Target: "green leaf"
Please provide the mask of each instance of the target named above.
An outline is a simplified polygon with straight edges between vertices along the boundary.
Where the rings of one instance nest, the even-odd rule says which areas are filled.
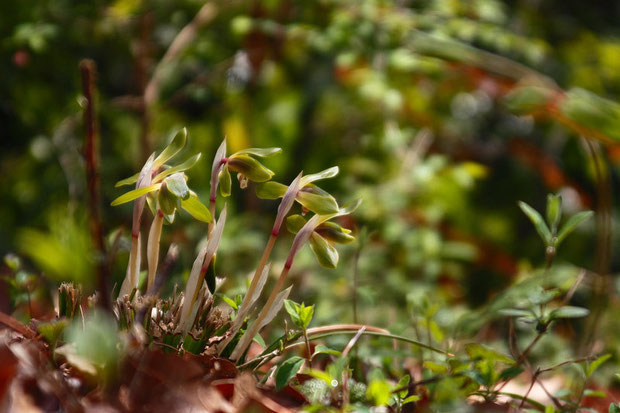
[[[518,204],[521,209],[526,215],[534,225],[536,230],[543,241],[547,246],[552,245],[552,236],[550,231],[541,215],[537,211],[527,204],[525,202],[519,201]]]
[[[275,373],[276,390],[280,390],[286,386],[290,379],[294,377],[299,371],[303,365],[305,361],[304,359],[298,356],[293,356],[282,363],[277,369]]]
[[[159,167],[163,165],[170,159],[174,156],[185,146],[187,139],[187,132],[186,128],[182,128],[181,130],[177,132],[173,139],[170,143],[155,160],[153,164],[153,169],[157,169]]]
[[[583,395],[585,397],[593,397],[604,398],[607,396],[605,392],[591,389],[585,389]]]
[[[532,317],[532,312],[528,310],[510,308],[508,309],[502,309],[498,311],[499,314],[504,316],[513,317]]]
[[[190,197],[186,200],[181,200],[181,207],[190,214],[193,218],[206,223],[211,222],[212,218],[210,213],[208,209],[199,199],[196,194],[190,191]]]
[[[247,148],[237,152],[232,156],[239,155],[251,155],[259,157],[269,157],[282,152],[282,149],[277,147],[273,147],[269,148]]]
[[[562,199],[560,195],[548,194],[546,211],[547,217],[547,221],[550,227],[551,227],[552,233],[556,234],[558,224],[561,218],[562,211],[561,210],[561,205]]]
[[[315,231],[317,233],[326,239],[331,242],[343,244],[350,243],[356,239],[351,235],[351,231],[342,227],[334,222],[325,222],[320,224]]]
[[[280,183],[272,181],[261,183],[256,186],[256,194],[259,198],[264,199],[277,199],[283,197],[288,187]]]
[[[396,385],[395,387],[396,389],[403,388],[408,386],[411,380],[411,378],[409,374],[405,374],[399,381]],[[399,392],[398,395],[401,398],[405,397],[408,391],[407,389],[406,389]]]
[[[238,309],[238,305],[237,305],[236,301],[222,294],[217,294],[218,298],[219,297],[231,307],[236,310]]]
[[[299,231],[306,223],[307,222],[305,218],[298,214],[288,216],[286,222],[287,230],[293,234],[297,234]]]
[[[413,402],[418,401],[422,398],[421,397],[417,395],[412,395],[408,397],[404,399],[403,398],[402,404],[408,404]]]
[[[613,355],[609,354],[606,354],[599,357],[595,360],[589,363],[587,368],[586,371],[586,377],[590,377],[594,372],[597,369]]]
[[[67,326],[67,319],[60,319],[49,322],[38,324],[37,330],[50,345],[54,348],[56,347],[58,341],[62,336],[66,326]]]
[[[296,199],[299,203],[309,210],[319,215],[326,215],[335,214],[339,212],[338,204],[334,198],[330,195],[321,195],[302,191],[297,193]]]
[[[300,314],[301,306],[297,303],[291,300],[284,300],[284,305],[285,309],[291,318],[294,324],[299,327],[303,327],[303,323]]]
[[[620,105],[616,102],[606,99],[586,90],[579,88],[572,88],[565,94],[560,106],[561,113],[570,120],[579,124],[579,125],[601,133],[617,141],[620,140]]]
[[[189,158],[184,162],[180,164],[167,169],[163,171],[154,177],[153,180],[154,183],[160,182],[167,177],[171,175],[176,173],[185,171],[189,169],[195,165],[201,157],[201,153],[198,153],[193,156]]]
[[[140,173],[139,172],[129,177],[119,181],[115,184],[115,187],[125,186],[126,185],[130,185],[136,183],[140,175]]]
[[[178,200],[177,196],[170,192],[167,185],[165,180],[159,191],[158,198],[159,206],[164,214],[169,215],[173,214],[178,204]],[[151,206],[151,202],[149,202],[149,207]],[[155,215],[156,211],[152,214]]]
[[[120,196],[113,201],[112,200],[111,206],[115,206],[132,201],[151,192],[158,190],[162,184],[155,184],[150,186],[141,188],[135,189],[124,194]]]
[[[503,102],[510,111],[516,114],[528,114],[540,109],[550,100],[552,91],[547,88],[536,86],[522,86],[514,89],[504,97]]]
[[[248,155],[234,155],[229,158],[228,165],[230,171],[240,173],[245,176],[250,180],[254,182],[264,182],[270,180],[273,176],[275,174],[253,158]]]
[[[505,363],[513,366],[516,362],[506,355],[496,351],[488,347],[478,343],[466,344],[465,348],[466,352],[472,360],[482,360],[495,361]]]
[[[336,176],[339,172],[338,165],[333,167],[329,168],[320,172],[303,176],[300,182],[300,186],[303,187],[310,183],[319,180],[330,178]]]
[[[587,220],[595,213],[592,211],[583,211],[574,215],[564,224],[557,237],[556,245],[564,240],[569,234],[575,230],[578,225]]]
[[[566,318],[579,318],[587,316],[590,312],[589,310],[584,308],[572,306],[564,306],[558,308],[554,310],[548,315],[551,320],[555,319]]]
[[[502,370],[499,376],[500,380],[506,380],[511,379],[517,376],[523,372],[524,370],[522,367],[518,366],[514,365],[516,366],[512,366],[505,368],[507,369]]]
[[[340,208],[338,213],[337,216],[339,216],[348,215],[352,213],[360,206],[362,202],[362,198],[359,198],[345,204]]]
[[[617,404],[611,403],[609,407],[608,413],[620,413],[620,403]]]
[[[387,405],[390,399],[391,391],[391,386],[386,380],[382,379],[372,379],[367,387],[366,396],[375,406],[382,406]]]
[[[314,353],[313,351],[312,357],[313,359],[316,355],[325,354],[333,355],[339,357],[343,354],[341,352],[327,347],[324,345],[320,344],[315,347]]]
[[[423,366],[428,369],[432,372],[438,374],[444,374],[448,372],[449,371],[447,366],[434,362],[426,360],[423,362]]]
[[[317,379],[321,380],[330,387],[333,387],[333,381],[335,380],[331,375],[324,371],[316,369],[309,368],[305,370],[304,369],[304,373],[309,375]]]
[[[183,200],[187,200],[189,198],[190,194],[187,184],[185,175],[182,173],[176,173],[163,180],[167,185],[169,191],[176,196]]]
[[[232,181],[230,173],[227,165],[224,166],[219,174],[220,185],[219,183],[220,194],[224,197],[230,196],[231,192]]]
[[[337,267],[339,256],[337,250],[326,240],[322,237],[316,233],[312,233],[309,242],[311,248],[318,260],[320,264],[324,267],[333,269]]]
[[[302,305],[301,310],[299,315],[301,323],[303,328],[307,328],[312,320],[314,312],[314,305],[309,306],[305,306],[302,302]]]

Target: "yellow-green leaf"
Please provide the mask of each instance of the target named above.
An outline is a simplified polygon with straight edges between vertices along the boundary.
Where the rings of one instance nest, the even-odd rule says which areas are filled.
[[[167,161],[177,154],[185,146],[187,139],[187,132],[186,128],[182,128],[181,130],[177,132],[173,139],[170,143],[154,161],[153,168],[156,169],[161,166]]]
[[[232,181],[230,173],[226,164],[222,169],[219,174],[219,181],[220,179],[219,186],[220,192],[223,197],[227,197],[230,196],[231,192]]]
[[[273,147],[269,148],[247,148],[238,152],[234,155],[251,155],[259,157],[268,157],[282,152],[282,149],[277,147]]]
[[[273,177],[274,173],[265,167],[259,162],[250,156],[241,154],[243,155],[234,155],[229,158],[228,166],[231,171],[240,173],[245,176],[250,180],[254,182],[264,182],[269,180]]]
[[[256,194],[259,198],[264,199],[277,199],[283,197],[288,187],[285,185],[277,182],[271,181],[261,183],[256,186]]]
[[[333,222],[328,221],[321,224],[317,227],[316,232],[328,240],[332,242],[344,244],[349,243],[355,240],[355,237],[351,235],[351,231]]]
[[[337,267],[339,256],[337,251],[329,242],[319,235],[313,232],[309,241],[311,248],[320,264],[324,267],[333,269]]]
[[[339,172],[339,168],[336,166],[329,168],[320,172],[303,176],[300,185],[303,187],[312,182],[319,180],[330,178],[336,176]]]
[[[336,200],[330,195],[321,195],[304,191],[300,191],[297,195],[296,200],[307,209],[320,215],[329,215],[338,213],[339,209]]]
[[[194,166],[198,161],[201,157],[201,153],[198,153],[188,159],[184,162],[180,164],[165,170],[153,178],[153,182],[160,182],[167,177],[173,174],[187,170]]]
[[[161,184],[155,184],[150,186],[133,190],[126,193],[120,196],[113,201],[112,201],[111,205],[114,206],[129,202],[141,197],[160,188]]]
[[[208,223],[212,221],[212,217],[207,207],[200,201],[195,193],[190,192],[190,197],[186,200],[181,200],[181,207],[186,211],[194,218],[200,221]]]
[[[287,218],[286,222],[287,230],[293,234],[297,234],[302,227],[306,224],[306,219],[301,216],[302,215],[296,214],[288,217]]]

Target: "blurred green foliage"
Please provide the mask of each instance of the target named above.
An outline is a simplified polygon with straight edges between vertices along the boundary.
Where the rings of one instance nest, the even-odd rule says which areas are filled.
[[[306,247],[293,270],[295,300],[316,303],[315,324],[353,320],[352,296],[358,297],[359,319],[404,333],[427,328],[436,344],[458,328],[458,317],[492,301],[503,288],[544,262],[544,249],[516,202],[521,199],[541,211],[549,191],[562,193],[564,213],[599,207],[596,166],[580,134],[617,140],[620,91],[620,36],[617,25],[620,9],[616,2],[545,1],[347,0],[294,1],[286,0],[221,2],[144,0],[57,1],[8,2],[0,16],[3,78],[0,82],[0,200],[0,252],[16,251],[24,255],[51,281],[73,280],[92,292],[93,256],[85,218],[82,106],[78,62],[85,57],[96,61],[105,231],[124,229],[120,238],[108,237],[117,252],[113,266],[114,283],[121,282],[130,244],[131,207],[109,208],[110,202],[121,194],[112,183],[135,172],[152,151],[164,147],[174,133],[186,125],[191,139],[185,154],[201,152],[205,155],[188,174],[200,199],[208,199],[211,156],[225,135],[230,154],[248,147],[283,147],[285,155],[265,161],[280,182],[290,182],[301,169],[310,174],[338,164],[341,179],[325,181],[325,189],[344,200],[362,197],[364,202],[353,218],[338,223],[358,233],[364,227],[369,234],[363,249],[357,243],[342,247],[338,271],[320,269]],[[228,220],[217,259],[217,270],[228,278],[222,287],[230,297],[243,290],[245,275],[255,268],[277,204],[256,199],[252,190],[241,192],[233,184]],[[618,244],[617,234],[605,245],[595,239],[595,222],[591,219],[563,244],[556,257],[574,276],[577,265],[598,272],[595,250]],[[181,243],[180,258],[167,288],[186,277],[197,243],[205,238],[206,228],[181,215],[178,224],[164,230],[162,244]],[[168,49],[199,12],[206,14],[194,37],[170,60],[161,60]],[[602,148],[603,172],[617,188],[620,156],[617,143]],[[144,109],[142,96],[156,72],[158,94]],[[607,269],[617,274],[620,262],[616,253]],[[592,298],[591,290],[575,295],[579,303]],[[616,202],[609,227],[618,228]],[[457,384],[445,382],[441,391],[449,394]],[[282,261],[285,251],[276,251],[276,257]]]

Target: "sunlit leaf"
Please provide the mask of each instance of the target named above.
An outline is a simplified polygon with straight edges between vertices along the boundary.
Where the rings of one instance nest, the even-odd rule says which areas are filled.
[[[302,215],[296,214],[288,217],[287,218],[286,222],[287,230],[293,234],[297,234],[302,227],[306,224],[306,219],[301,216]]]
[[[185,176],[183,173],[176,173],[164,179],[167,185],[168,190],[176,196],[184,200],[188,199],[190,195]]]
[[[170,143],[154,161],[153,168],[156,169],[160,166],[164,165],[167,161],[176,155],[180,150],[184,148],[187,140],[187,132],[186,128],[182,128],[181,130],[177,132],[173,139]]]
[[[256,194],[259,198],[264,199],[277,199],[283,197],[288,187],[280,183],[272,181],[261,183],[256,186]]]
[[[586,376],[589,377],[604,363],[609,359],[610,359],[612,355],[610,354],[606,354],[599,357],[595,360],[589,363],[586,370]]]
[[[318,344],[315,348],[314,352],[313,352],[312,357],[313,359],[316,355],[325,354],[332,355],[338,357],[342,356],[342,352],[329,348],[324,345],[320,344]]]
[[[230,196],[231,192],[232,181],[230,173],[226,164],[222,169],[219,174],[220,186],[219,184],[220,193],[224,198]]]
[[[337,267],[339,257],[337,251],[329,242],[319,235],[315,233],[313,233],[310,238],[310,246],[312,250],[317,258],[320,264],[324,267],[333,269]]]
[[[289,315],[294,324],[299,327],[302,327],[303,325],[300,315],[301,306],[297,303],[290,300],[284,300],[284,307],[286,311]]]
[[[129,177],[119,181],[115,184],[115,187],[125,186],[126,185],[130,185],[136,183],[140,175],[140,173],[139,172]]]
[[[195,193],[190,192],[190,197],[186,200],[181,200],[181,207],[186,211],[194,218],[200,221],[208,223],[212,221],[212,217],[207,207],[200,201]]]
[[[250,180],[254,182],[264,182],[269,180],[273,177],[274,173],[265,167],[259,162],[250,156],[248,155],[234,155],[229,158],[228,164],[229,170],[240,173],[245,176]]]
[[[150,186],[149,186],[132,190],[120,196],[113,201],[112,201],[111,205],[114,206],[129,202],[141,197],[149,193],[158,190],[162,184],[155,184]]]
[[[307,192],[301,191],[297,195],[296,200],[302,205],[309,210],[317,214],[322,215],[328,215],[338,213],[338,205],[335,199],[330,195],[325,196]]]
[[[189,169],[195,165],[201,157],[201,153],[197,153],[182,163],[178,165],[174,166],[163,171],[157,175],[153,178],[153,182],[157,183],[169,176],[176,173],[185,171]]]
[[[261,157],[267,157],[272,156],[281,152],[282,152],[282,149],[277,147],[273,147],[269,148],[249,148],[239,151],[234,155],[251,155]]]
[[[351,235],[351,231],[342,227],[334,222],[325,222],[320,224],[315,231],[317,233],[326,239],[331,242],[343,244],[350,243],[356,239]]]
[[[308,184],[318,180],[327,179],[336,176],[339,172],[338,165],[333,167],[329,168],[320,172],[303,176],[300,184],[302,188]]]

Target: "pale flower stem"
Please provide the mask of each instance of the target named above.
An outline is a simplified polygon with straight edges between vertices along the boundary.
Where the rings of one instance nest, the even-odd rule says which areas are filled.
[[[158,208],[150,230],[147,248],[148,273],[147,291],[150,291],[154,283],[159,259],[160,240],[161,238],[162,230],[164,219],[164,213]]]
[[[136,279],[137,275],[135,274],[136,262],[138,259],[138,254],[140,246],[139,234],[132,234],[132,242],[127,272],[119,293],[119,297],[130,294],[134,287],[137,283]]]
[[[263,307],[257,318],[244,334],[240,342],[231,355],[231,360],[236,360],[240,358],[253,338],[258,334],[261,324],[269,312],[275,301],[277,296],[283,285],[290,270],[292,262],[291,256],[289,256],[287,263],[284,267],[267,301]]]
[[[218,344],[218,355],[227,347],[241,327],[245,318],[251,309],[252,305],[252,297],[255,293],[267,262],[278,235],[272,232],[267,244],[260,262],[252,279],[250,285],[241,305],[238,310],[234,321],[228,332],[229,337]]]
[[[239,319],[241,323],[245,317],[250,309],[249,302],[255,291],[257,286],[275,243],[277,236],[272,233],[265,248],[264,252],[257,268],[254,274],[247,292],[245,296],[241,306],[238,312],[237,317],[235,321]]]

